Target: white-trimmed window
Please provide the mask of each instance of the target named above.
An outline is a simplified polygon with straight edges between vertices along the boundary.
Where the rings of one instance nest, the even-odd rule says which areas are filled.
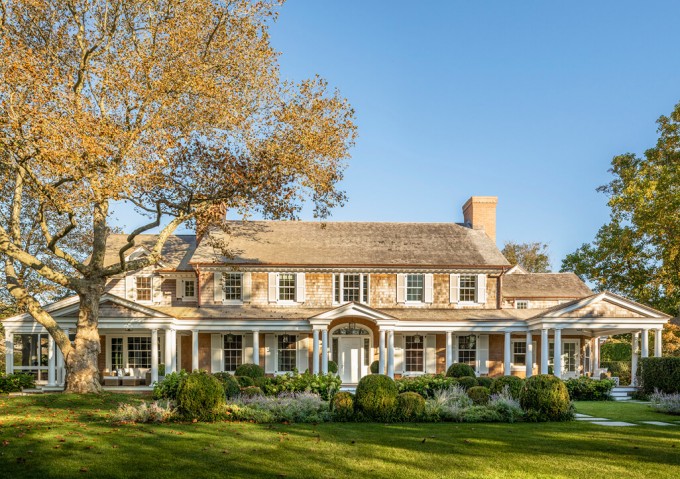
[[[107,368],[110,368],[113,372],[130,368],[151,369],[151,363],[152,341],[150,336],[122,335],[124,336],[111,336],[109,341],[107,336],[108,347],[110,352],[107,352]],[[161,358],[161,339],[160,336],[157,345],[159,358]]]
[[[406,372],[424,372],[424,337],[419,335],[415,335],[411,336],[405,336],[405,362],[404,367]]]
[[[224,371],[229,372],[234,372],[243,362],[243,335],[226,334],[223,339],[224,349]]]
[[[196,281],[193,279],[186,279],[182,281],[182,298],[186,300],[196,299]]]
[[[467,364],[476,369],[477,351],[477,335],[470,335],[468,336],[458,336],[458,362]]]
[[[222,279],[223,301],[230,302],[241,302],[243,297],[243,274],[241,273],[226,272],[222,274]]]
[[[296,335],[286,334],[282,334],[277,337],[278,372],[292,372],[297,366],[297,339]]]
[[[20,372],[32,374],[37,381],[42,381],[47,380],[48,374],[48,334],[31,333],[23,334],[15,333],[13,336],[13,368],[15,373]]]
[[[341,273],[339,274],[334,274],[334,303],[339,304],[349,302],[357,302],[368,303],[369,281],[369,274],[353,274]]]
[[[135,297],[137,301],[142,302],[152,302],[153,286],[153,281],[151,276],[147,275],[145,276],[135,276]]]
[[[127,337],[128,355],[128,368],[151,368],[151,337]]]
[[[515,308],[518,309],[528,309],[529,307],[529,301],[527,300],[516,300],[515,303]]]
[[[512,364],[515,366],[526,366],[526,342],[522,341],[512,341]]]
[[[112,337],[111,340],[111,369],[116,370],[121,369],[125,367],[124,358],[124,345],[122,337]]]
[[[424,274],[406,274],[406,302],[424,302]]]
[[[460,302],[467,303],[473,303],[476,301],[477,279],[477,275],[460,275],[460,279],[459,294]]]
[[[296,299],[296,274],[292,273],[278,273],[278,301],[294,302]]]

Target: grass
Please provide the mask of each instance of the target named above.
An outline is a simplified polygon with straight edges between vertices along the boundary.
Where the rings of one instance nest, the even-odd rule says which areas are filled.
[[[143,399],[137,396],[104,394],[100,398],[55,394],[20,397],[0,397],[0,477],[114,477],[118,478],[225,477],[396,478],[483,477],[516,478],[539,477],[573,478],[626,477],[680,477],[680,427],[637,426],[633,428],[607,428],[581,422],[530,424],[378,424],[260,425],[245,423],[138,425],[118,425],[110,422],[107,415],[120,401],[135,402]],[[668,420],[668,416],[649,412],[645,405],[583,402],[576,405],[579,412],[615,419],[631,420],[636,418]]]

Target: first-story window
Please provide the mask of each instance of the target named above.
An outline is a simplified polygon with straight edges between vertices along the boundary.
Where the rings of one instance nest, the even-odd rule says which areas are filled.
[[[111,340],[111,366],[113,370],[121,369],[125,367],[124,360],[123,337],[112,337]]]
[[[476,347],[477,337],[474,335],[467,336],[458,336],[458,362],[463,363],[470,364],[474,369],[476,366]]]
[[[128,349],[128,367],[133,368],[151,368],[151,337],[127,337]]]
[[[405,372],[424,372],[424,344],[423,337],[418,335],[412,336],[405,336]]]
[[[243,355],[243,335],[238,335],[228,334],[224,336],[224,371],[231,372],[235,371],[242,363]]]
[[[550,367],[554,367],[554,341],[550,341],[549,343],[548,350],[548,366]]]
[[[369,278],[369,274],[334,274],[334,303],[355,302],[359,302],[368,303]]]
[[[515,366],[522,366],[526,365],[526,342],[522,341],[513,341],[512,346],[513,346],[512,353],[512,364]]]
[[[286,334],[278,335],[277,347],[278,357],[278,371],[285,372],[293,371],[296,367],[296,345],[297,343],[295,335]]]
[[[242,301],[242,273],[223,273],[222,279],[223,283],[222,285],[224,294],[223,298],[227,301]]]
[[[278,289],[279,301],[295,301],[296,299],[295,288],[296,290],[296,275],[293,273],[280,273],[278,276],[279,287]]]
[[[475,275],[460,275],[460,287],[459,292],[460,298],[460,302],[475,302],[476,298],[477,276]]]
[[[406,277],[406,301],[412,302],[423,302],[424,298],[424,274],[408,274]]]
[[[14,334],[13,339],[13,365],[15,372],[21,372],[33,374],[38,381],[47,380],[48,353],[48,334]]]
[[[151,301],[152,297],[152,278],[149,276],[138,276],[135,278],[136,282],[135,284],[136,288],[136,297],[137,301]]]

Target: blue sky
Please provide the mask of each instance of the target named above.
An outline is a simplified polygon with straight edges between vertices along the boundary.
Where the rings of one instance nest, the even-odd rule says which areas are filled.
[[[342,187],[349,195],[348,205],[333,212],[332,220],[461,222],[461,206],[470,195],[498,195],[498,246],[507,240],[548,242],[555,270],[565,255],[591,239],[608,217],[605,197],[594,190],[611,178],[607,172],[612,156],[626,152],[640,153],[655,143],[657,116],[668,113],[680,99],[680,58],[677,47],[677,21],[680,16],[680,2],[586,1],[358,1],[289,0],[271,31],[273,45],[282,53],[280,62],[284,78],[299,80],[319,73],[348,98],[356,110],[359,135]]]

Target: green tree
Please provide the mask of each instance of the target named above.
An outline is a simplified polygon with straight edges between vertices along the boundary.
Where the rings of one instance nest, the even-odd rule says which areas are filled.
[[[504,244],[502,253],[511,264],[520,266],[529,272],[534,273],[543,273],[550,272],[550,260],[548,252],[548,244],[538,242],[528,243],[517,243],[509,241]]]

